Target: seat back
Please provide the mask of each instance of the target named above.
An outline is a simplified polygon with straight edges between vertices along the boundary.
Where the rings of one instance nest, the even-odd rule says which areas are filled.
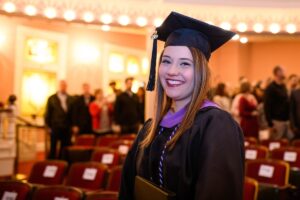
[[[114,135],[108,135],[104,136],[98,137],[96,144],[96,146],[101,147],[109,147],[111,143],[112,143],[118,140],[119,138],[118,136]]]
[[[82,146],[94,146],[95,142],[96,138],[95,140],[95,135],[91,134],[84,134],[82,135],[78,135],[75,140],[75,145]]]
[[[110,148],[117,149],[120,154],[124,156],[125,154],[126,156],[131,147],[133,143],[133,141],[131,140],[124,140],[120,139],[120,140],[113,142],[110,146]]]
[[[297,147],[299,147],[300,149],[300,139],[295,139],[297,140],[293,140],[292,145],[292,146]]]
[[[99,162],[103,164],[105,164],[111,168],[111,167],[116,166],[120,164],[120,155],[118,151],[114,149],[106,148],[99,148],[95,149],[92,155],[91,160],[92,161]]]
[[[300,148],[288,147],[282,147],[278,149],[274,149],[271,153],[271,158],[274,159],[282,160],[289,163],[290,165],[290,167],[300,169]]]
[[[275,149],[282,147],[285,147],[289,145],[289,141],[286,139],[279,139],[277,140],[264,140],[260,142],[260,144],[267,147],[271,152],[274,148]]]
[[[0,199],[5,200],[11,199],[14,200],[25,200],[29,199],[30,194],[31,190],[31,186],[28,184],[23,182],[15,181],[0,181]]]
[[[107,166],[100,163],[94,162],[84,162],[80,163],[75,163],[71,165],[67,178],[66,183],[66,185],[77,187],[85,189],[95,190],[103,188],[107,173]]]
[[[243,200],[255,200],[257,199],[258,191],[258,182],[254,179],[247,177],[245,177],[244,184],[244,196]]]
[[[77,200],[81,200],[83,196],[82,192],[79,189],[71,187],[65,186],[48,186],[44,187],[37,188],[37,190],[35,191],[32,199],[35,200]]]
[[[256,138],[254,137],[245,137],[244,140],[244,146],[246,147],[252,145],[256,145],[258,142]]]
[[[126,140],[135,140],[135,139],[137,135],[138,134],[125,134],[121,135],[119,139]]]
[[[119,191],[121,180],[122,170],[122,166],[117,166],[115,167],[110,170],[109,177],[107,183],[106,190],[111,191]]]
[[[85,200],[118,200],[118,192],[106,191],[96,191],[98,192],[94,192],[86,193],[86,196]]]
[[[246,146],[245,149],[245,159],[248,160],[262,159],[266,159],[268,155],[269,151],[265,146],[259,146],[249,145],[251,146]]]
[[[260,183],[269,184],[276,186],[281,187],[288,185],[289,175],[289,164],[283,161],[273,160],[260,159],[258,160],[253,160],[247,161],[246,166],[246,176],[255,179]]]
[[[55,185],[62,184],[65,174],[67,166],[67,162],[59,160],[47,160],[43,161],[39,161],[34,164],[31,170],[30,176],[29,177],[28,182],[36,184]]]

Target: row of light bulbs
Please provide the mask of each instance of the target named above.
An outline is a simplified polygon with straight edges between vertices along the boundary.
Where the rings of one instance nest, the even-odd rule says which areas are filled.
[[[283,30],[281,25],[278,23],[273,23],[266,27],[261,23],[256,23],[252,26],[252,30],[257,33],[261,33],[265,31],[268,31],[274,34],[276,34]],[[113,22],[113,16],[109,14],[102,14],[98,19],[105,25],[101,28],[106,31],[110,30],[109,24]],[[44,9],[43,14],[46,18],[53,19],[57,17],[57,10],[53,7],[49,7]],[[81,17],[82,20],[88,23],[95,22],[96,18],[92,11],[85,11]],[[63,12],[63,18],[67,21],[72,21],[78,18],[74,10],[69,9]],[[38,14],[38,10],[33,4],[25,6],[23,11],[26,15],[30,16],[34,16]],[[13,13],[17,11],[16,5],[12,2],[7,2],[3,4],[3,10],[9,13]],[[117,21],[121,26],[126,26],[132,23],[130,17],[126,15],[122,15],[118,17]],[[241,22],[236,25],[236,30],[242,33],[250,30],[250,28],[245,22]],[[297,27],[294,23],[290,23],[285,26],[285,32],[292,34],[297,32]],[[143,27],[148,25],[148,20],[144,17],[137,17],[135,22],[138,26]],[[227,22],[223,22],[219,25],[224,29],[229,30],[234,29],[231,23]],[[164,20],[161,18],[155,18],[152,23],[155,27],[159,27]],[[207,22],[212,24],[214,22]]]

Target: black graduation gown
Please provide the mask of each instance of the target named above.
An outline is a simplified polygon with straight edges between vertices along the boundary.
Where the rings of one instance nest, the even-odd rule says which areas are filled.
[[[176,200],[242,200],[243,196],[244,156],[244,144],[242,131],[238,125],[227,112],[214,107],[207,107],[200,110],[199,111],[191,128],[184,133],[171,151],[166,151],[166,155],[163,169],[164,187],[176,193]],[[143,150],[138,147],[139,142],[143,139],[145,131],[150,122],[148,121],[140,132],[133,146],[128,154],[123,168],[119,199],[124,200],[134,200],[134,179],[137,174],[149,180],[150,176],[154,177],[157,170],[153,169],[154,164],[150,162],[157,162],[150,156],[157,155],[157,146],[153,147],[149,147]]]

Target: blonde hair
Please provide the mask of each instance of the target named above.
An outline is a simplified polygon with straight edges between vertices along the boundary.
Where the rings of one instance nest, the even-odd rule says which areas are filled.
[[[167,144],[168,149],[172,149],[178,140],[184,133],[188,129],[192,126],[196,115],[207,95],[209,89],[210,77],[210,72],[207,61],[203,53],[199,50],[195,48],[188,47],[192,55],[194,63],[194,87],[192,95],[191,101],[187,108],[187,111],[183,119],[174,136]],[[166,96],[160,81],[157,77],[156,96],[156,108],[155,112],[156,114],[153,118],[151,125],[148,129],[145,137],[140,144],[140,148],[145,148],[149,146],[152,142],[155,137],[157,129],[164,115],[168,112],[171,107],[172,103],[172,99]],[[162,58],[163,52],[162,53],[159,62],[160,63]]]

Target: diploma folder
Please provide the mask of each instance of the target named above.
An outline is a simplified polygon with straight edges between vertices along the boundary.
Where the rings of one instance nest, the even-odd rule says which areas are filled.
[[[135,179],[135,200],[175,200],[175,193],[168,191],[162,188],[139,176],[136,176]]]

